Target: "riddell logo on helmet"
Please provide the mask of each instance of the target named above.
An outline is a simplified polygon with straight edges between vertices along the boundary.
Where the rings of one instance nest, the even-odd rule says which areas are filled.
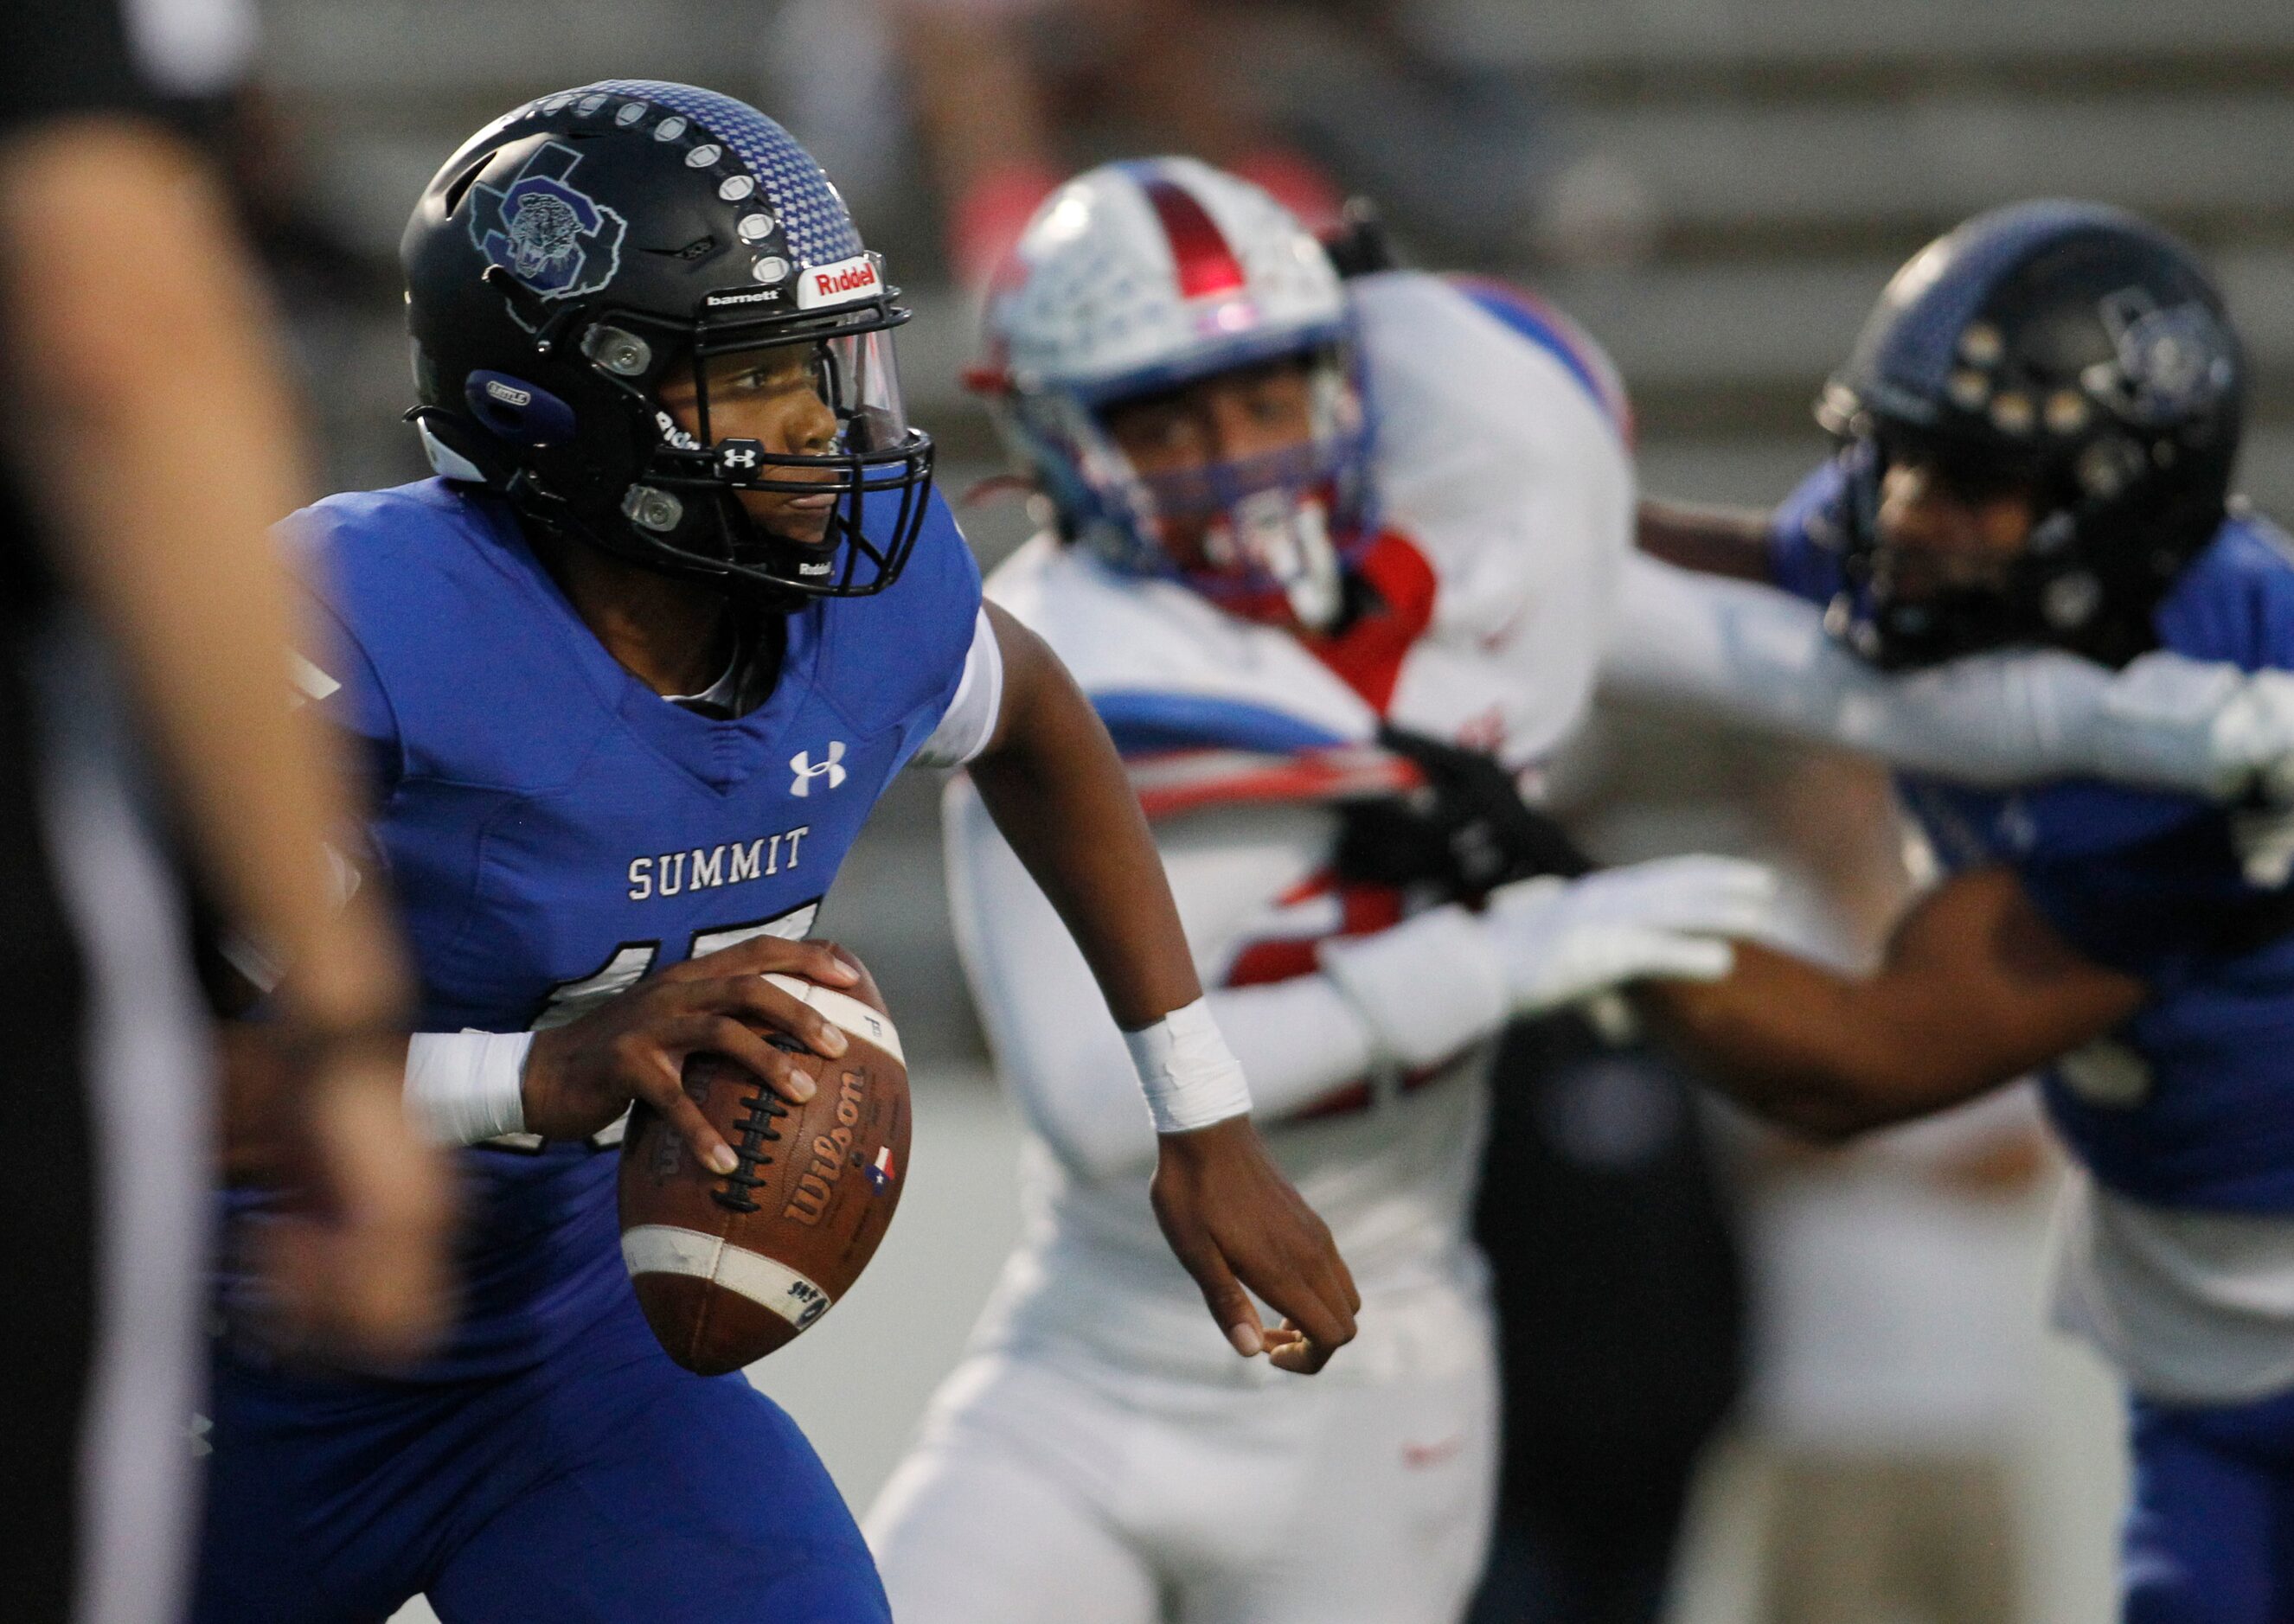
[[[866,254],[824,266],[808,267],[801,272],[798,291],[798,308],[807,310],[874,296],[882,290],[881,280],[874,258]]]

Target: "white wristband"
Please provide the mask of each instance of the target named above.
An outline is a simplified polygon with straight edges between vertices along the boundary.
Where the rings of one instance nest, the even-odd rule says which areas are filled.
[[[1251,1111],[1251,1100],[1244,1073],[1219,1032],[1204,999],[1199,999],[1146,1027],[1123,1034],[1139,1076],[1156,1132],[1159,1134],[1189,1132]]]
[[[417,1033],[409,1043],[404,1099],[409,1119],[427,1140],[444,1145],[474,1144],[503,1134],[523,1131],[522,1075],[533,1033],[500,1034],[466,1029],[458,1033]]]

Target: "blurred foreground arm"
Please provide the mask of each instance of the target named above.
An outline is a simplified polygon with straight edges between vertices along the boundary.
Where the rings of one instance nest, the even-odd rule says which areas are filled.
[[[293,968],[280,996],[281,1049],[294,1080],[282,1133],[287,1178],[312,1202],[313,1222],[284,1226],[275,1268],[312,1335],[371,1356],[411,1353],[435,1334],[443,1313],[443,1168],[411,1138],[400,1106],[407,986],[395,942],[369,890],[338,910],[322,843],[353,812],[319,727],[283,702],[289,597],[265,531],[304,499],[305,475],[264,308],[218,195],[190,153],[157,130],[127,118],[93,117],[53,122],[0,144],[0,296],[11,336],[17,451],[65,570],[110,631],[197,850],[231,917]]]
[[[1184,1091],[1202,1079],[1186,1075],[1200,1060],[1233,1065],[1216,1036],[1158,853],[1112,742],[1084,695],[1045,644],[998,608],[988,606],[1004,666],[1004,699],[995,735],[970,768],[988,813],[1067,925],[1147,1076],[1162,1066]],[[1152,1200],[1165,1235],[1240,1353],[1268,1350],[1285,1368],[1314,1370],[1354,1334],[1359,1295],[1326,1228],[1270,1162],[1251,1123],[1238,1067],[1230,1080],[1232,1108],[1197,1126],[1189,1115],[1195,1101],[1174,1098],[1180,1120],[1161,1122]],[[1286,1317],[1284,1329],[1264,1331],[1246,1287]]]

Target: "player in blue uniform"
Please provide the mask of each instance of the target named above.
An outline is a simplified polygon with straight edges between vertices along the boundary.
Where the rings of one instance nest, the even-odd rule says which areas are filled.
[[[679,85],[615,80],[537,100],[480,131],[425,191],[403,243],[422,434],[441,478],[321,502],[290,526],[326,634],[298,669],[303,692],[362,748],[374,792],[362,872],[387,878],[417,950],[423,1003],[407,1064],[409,1108],[464,1152],[463,1313],[442,1356],[387,1378],[297,1366],[264,1343],[261,1304],[233,1292],[214,1388],[213,1483],[197,1617],[215,1624],[382,1620],[418,1591],[449,1621],[883,1620],[883,1594],[848,1511],[793,1423],[738,1376],[704,1380],[672,1366],[638,1312],[619,1252],[608,1141],[633,1098],[661,1109],[719,1172],[735,1159],[678,1086],[687,1054],[727,1053],[799,1100],[843,1040],[761,972],[849,985],[852,972],[827,945],[803,939],[840,862],[887,781],[910,761],[970,762],[983,796],[1070,922],[1131,1042],[1162,1138],[1155,1194],[1167,1232],[1239,1351],[1310,1371],[1352,1334],[1353,1287],[1323,1230],[1262,1156],[1240,1073],[1210,1025],[1151,843],[1107,736],[1048,650],[991,608],[955,522],[930,489],[931,442],[904,419],[890,343],[901,311],[825,176],[778,126],[740,102]],[[1263,1330],[1244,1285],[1296,1324]]]
[[[2070,780],[2003,794],[1908,778],[1904,789],[1952,875],[1914,908],[1870,978],[1844,980],[1774,954],[1745,950],[1729,981],[1659,994],[1741,1100],[1784,1122],[1833,1135],[1938,1110],[2045,1066],[2050,1113],[2083,1168],[2063,1262],[2058,1314],[2111,1357],[2132,1389],[2135,1500],[2125,1539],[2125,1619],[2256,1624],[2294,1617],[2294,897],[2249,880],[2235,814],[2184,796]],[[1820,410],[1843,450],[1784,506],[1742,564],[1821,603],[1851,647],[1883,666],[1922,666],[2001,644],[2048,644],[2118,665],[2154,646],[2250,670],[2294,667],[2294,565],[2284,534],[2225,498],[2241,419],[2240,348],[2217,294],[2185,248],[2137,219],[2097,207],[2038,202],[1978,216],[1916,257],[1892,282]],[[1680,550],[1709,565],[1725,550],[1719,525]]]

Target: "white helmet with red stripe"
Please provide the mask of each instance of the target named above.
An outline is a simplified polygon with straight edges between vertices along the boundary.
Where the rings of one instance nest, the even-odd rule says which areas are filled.
[[[1278,592],[1306,624],[1325,625],[1338,613],[1340,563],[1369,536],[1369,430],[1347,297],[1318,240],[1261,189],[1190,158],[1167,158],[1107,165],[1076,178],[1047,198],[1021,236],[991,296],[987,318],[988,362],[973,373],[1020,467],[1053,502],[1062,531],[1127,571],[1176,575],[1216,597],[1242,600]],[[1295,448],[1188,470],[1184,475],[1142,474],[1105,431],[1105,409],[1289,356],[1309,368],[1313,432]],[[1179,556],[1170,545],[1174,521],[1200,538]]]

